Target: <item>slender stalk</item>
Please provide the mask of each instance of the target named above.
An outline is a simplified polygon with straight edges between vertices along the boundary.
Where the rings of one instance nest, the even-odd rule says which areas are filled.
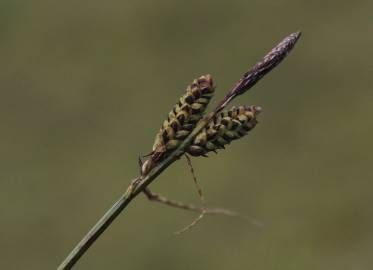
[[[88,233],[77,245],[65,259],[58,268],[58,270],[64,270],[71,269],[75,264],[98,238],[103,233],[130,202],[140,193],[159,175],[169,166],[178,159],[185,153],[184,149],[189,146],[194,137],[203,129],[218,112],[225,108],[226,105],[237,96],[244,93],[254,85],[266,74],[280,63],[290,51],[300,36],[300,32],[296,32],[288,36],[284,39],[274,48],[257,64],[242,77],[234,87],[230,90],[222,101],[218,105],[213,112],[206,115],[197,125],[190,134],[179,146],[176,150],[171,153],[164,159],[156,164],[147,175],[143,175],[136,178],[132,181],[127,190],[92,228]]]
[[[59,270],[66,269],[71,269],[73,266],[80,258],[85,252],[107,228],[121,212],[128,204],[132,199],[125,194],[120,197],[104,215],[93,227],[83,238],[71,252],[61,264],[58,268]]]

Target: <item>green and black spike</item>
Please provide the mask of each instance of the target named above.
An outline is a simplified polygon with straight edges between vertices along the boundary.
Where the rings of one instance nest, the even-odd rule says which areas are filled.
[[[172,111],[169,114],[167,120],[165,120],[156,137],[153,147],[152,155],[158,159],[165,156],[168,153],[178,147],[183,140],[187,137],[194,128],[198,122],[203,116],[207,106],[214,93],[213,81],[211,75],[205,75],[194,80],[192,84],[187,89],[185,94],[180,98],[178,103],[174,106]]]
[[[207,152],[215,151],[219,149],[224,149],[225,145],[231,143],[231,141],[239,139],[244,136],[258,124],[257,116],[261,111],[261,107],[257,106],[240,106],[238,107],[233,107],[229,110],[223,111],[217,114],[205,128],[198,133],[191,144],[186,150],[186,152],[194,156],[206,156]]]

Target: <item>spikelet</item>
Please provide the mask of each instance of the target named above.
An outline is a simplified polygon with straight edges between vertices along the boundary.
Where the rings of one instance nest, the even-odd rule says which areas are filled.
[[[216,152],[219,149],[224,149],[224,146],[230,143],[231,141],[239,139],[245,135],[257,125],[257,115],[261,112],[261,107],[257,106],[240,106],[238,107],[233,107],[227,111],[223,111],[216,115],[208,125],[198,133],[191,145],[187,148],[186,152],[194,156],[205,156],[208,152],[212,151]]]
[[[214,91],[213,83],[211,75],[205,75],[194,80],[192,84],[188,86],[185,94],[180,99],[178,103],[174,106],[172,111],[169,114],[167,120],[165,120],[157,135],[153,146],[153,150],[152,154],[155,159],[159,159],[179,146],[182,141],[187,137],[194,128],[199,120],[203,117],[204,112],[209,102],[213,95]]]

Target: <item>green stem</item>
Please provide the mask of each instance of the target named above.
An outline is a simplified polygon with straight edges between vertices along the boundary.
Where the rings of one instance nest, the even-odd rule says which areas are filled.
[[[97,239],[109,226],[122,211],[129,203],[133,197],[129,197],[125,194],[120,197],[104,215],[93,227],[76,246],[61,264],[58,268],[58,270],[67,269],[71,269],[73,266]]]

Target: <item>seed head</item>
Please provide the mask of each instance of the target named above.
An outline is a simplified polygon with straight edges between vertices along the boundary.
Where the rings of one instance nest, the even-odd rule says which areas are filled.
[[[180,98],[178,103],[174,106],[172,111],[169,114],[167,120],[165,120],[158,133],[154,142],[152,154],[158,159],[178,147],[181,142],[189,135],[203,115],[208,104],[214,93],[213,81],[211,75],[204,75],[193,81],[191,85],[188,86],[185,94]]]
[[[246,135],[251,130],[255,127],[258,122],[257,120],[257,116],[261,111],[261,107],[257,106],[240,106],[238,107],[233,107],[229,110],[219,112],[203,130],[197,134],[192,143],[187,149],[186,152],[194,156],[205,156],[208,152],[213,151],[215,152],[219,149],[224,149],[224,146],[230,143],[231,141],[239,139]]]

